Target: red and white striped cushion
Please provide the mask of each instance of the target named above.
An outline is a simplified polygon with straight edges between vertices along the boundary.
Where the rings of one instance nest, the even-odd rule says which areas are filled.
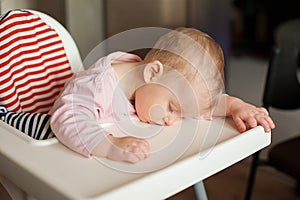
[[[26,112],[32,112],[47,113],[53,104],[56,96],[62,88],[66,80],[72,76],[72,72],[61,41],[57,33],[37,16],[27,11],[13,10],[2,17],[0,23],[0,104],[4,105],[9,111],[17,112],[21,111]]]

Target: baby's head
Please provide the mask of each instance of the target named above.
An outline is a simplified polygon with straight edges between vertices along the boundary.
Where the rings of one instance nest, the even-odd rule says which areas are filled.
[[[195,117],[210,112],[217,102],[219,96],[222,92],[224,88],[224,69],[223,71],[224,63],[223,54],[219,45],[207,34],[195,29],[189,28],[179,28],[164,35],[158,40],[153,49],[151,49],[144,59],[145,66],[144,73],[145,85],[137,89],[135,103],[137,114],[142,121],[170,125],[175,121],[183,117]]]

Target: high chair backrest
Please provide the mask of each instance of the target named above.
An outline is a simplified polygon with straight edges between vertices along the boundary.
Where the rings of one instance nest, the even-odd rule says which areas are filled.
[[[295,109],[300,108],[300,85],[299,81],[297,77],[298,70],[300,70],[300,19],[297,20],[289,21],[281,25],[276,29],[275,40],[276,45],[273,50],[273,54],[269,66],[266,82],[264,95],[263,102],[265,107],[271,106],[280,109]]]
[[[9,111],[18,112],[28,112],[47,113],[53,104],[56,96],[62,88],[66,80],[72,76],[71,64],[76,69],[72,71],[78,71],[82,69],[82,65],[78,50],[73,40],[66,30],[57,22],[52,18],[44,14],[34,11],[14,10],[8,12],[0,18],[0,104],[5,106]]]

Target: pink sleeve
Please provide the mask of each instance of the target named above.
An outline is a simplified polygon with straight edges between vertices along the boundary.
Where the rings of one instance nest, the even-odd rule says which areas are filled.
[[[134,54],[129,53],[117,52],[116,52],[114,56],[118,55],[119,57],[116,58],[117,61],[122,62],[139,62],[143,60],[138,56]]]
[[[93,84],[93,76],[85,76],[73,81],[69,82],[63,92],[58,98],[55,103],[52,110],[54,111],[51,117],[51,127],[54,133],[59,140],[65,145],[71,149],[87,157],[91,157],[91,152],[95,147],[98,143],[104,139],[108,133],[100,126],[98,113],[99,109],[95,104],[95,95],[96,89]]]

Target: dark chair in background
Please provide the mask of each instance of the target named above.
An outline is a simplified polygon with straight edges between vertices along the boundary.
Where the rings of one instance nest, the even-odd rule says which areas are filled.
[[[286,22],[280,25],[275,32],[275,45],[269,65],[263,97],[263,106],[268,109],[271,107],[283,110],[291,110],[300,108],[300,84],[297,75],[300,69],[300,19]],[[253,157],[246,195],[246,200],[250,200],[257,167],[261,165],[267,165],[272,166],[296,179],[297,183],[296,192],[300,194],[300,131],[299,136],[277,144],[269,151],[267,160],[263,160],[259,158],[259,151],[254,154]],[[287,133],[290,130],[286,130]]]

